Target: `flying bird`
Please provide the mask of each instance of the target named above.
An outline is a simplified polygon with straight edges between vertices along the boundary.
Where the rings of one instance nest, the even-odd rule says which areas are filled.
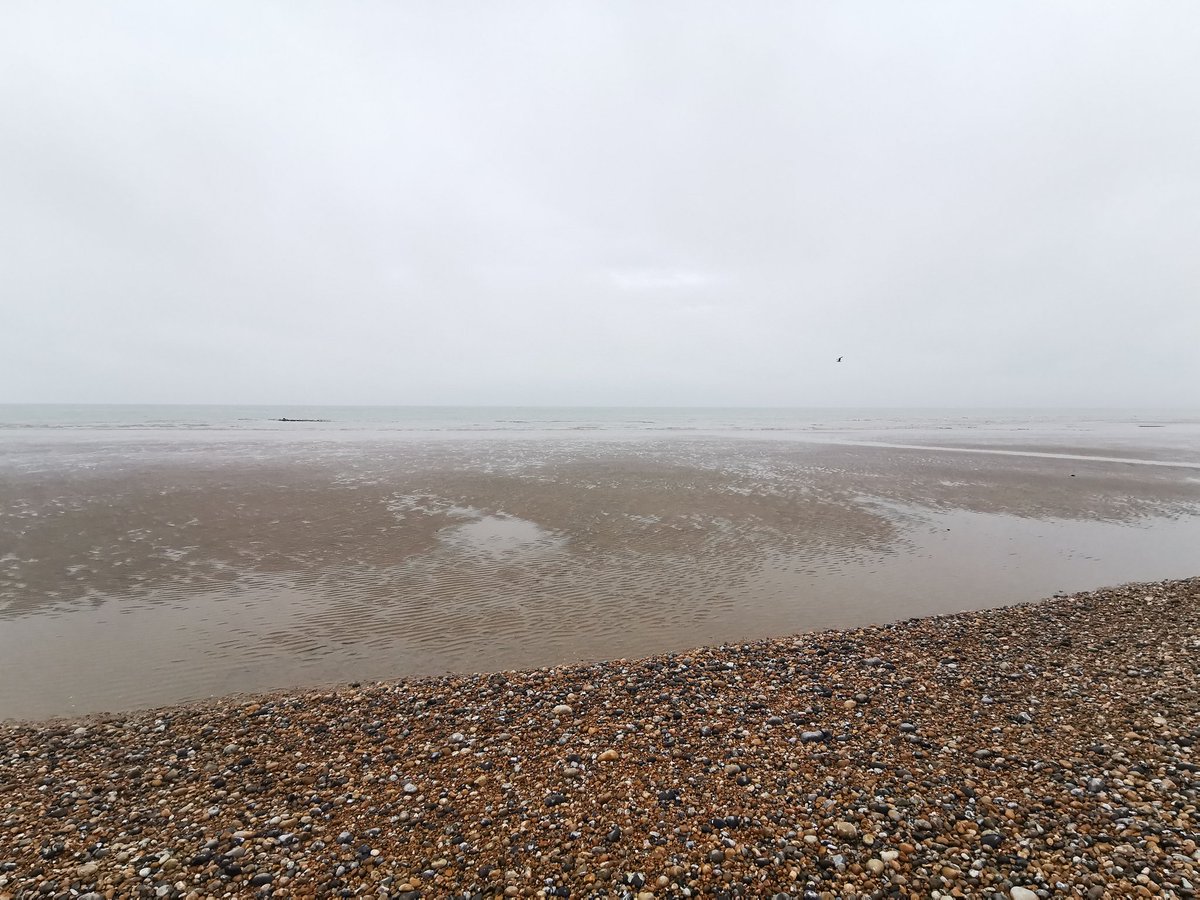
[[[837,362],[839,363],[842,362],[843,358],[842,356],[839,356],[836,361]]]

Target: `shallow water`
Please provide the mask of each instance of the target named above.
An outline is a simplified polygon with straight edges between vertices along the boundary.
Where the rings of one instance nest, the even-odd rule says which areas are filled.
[[[752,432],[741,435],[505,436],[496,440],[368,435],[334,440],[238,434],[195,440],[175,432],[65,439],[28,427],[19,440],[0,440],[0,716],[28,717],[155,705],[216,694],[339,681],[518,667],[643,654],[711,643],[1036,599],[1057,591],[1196,574],[1200,536],[1200,478],[1178,463],[1192,451],[1179,435],[1164,444],[1158,428],[1119,454],[1091,433],[1083,454],[1043,433],[1038,446],[1068,447],[1059,455],[967,453],[927,446],[897,447],[841,435],[844,445]],[[1092,458],[1095,450],[1160,464],[1146,465]]]

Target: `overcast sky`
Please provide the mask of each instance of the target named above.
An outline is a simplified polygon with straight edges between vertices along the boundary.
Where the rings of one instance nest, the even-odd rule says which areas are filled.
[[[0,402],[257,402],[421,404],[980,405],[1200,406],[1200,2],[1171,3],[605,2],[82,2],[7,0],[0,9]]]

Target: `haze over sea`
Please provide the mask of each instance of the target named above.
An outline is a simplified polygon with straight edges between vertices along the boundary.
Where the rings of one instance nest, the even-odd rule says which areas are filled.
[[[0,716],[26,717],[152,705],[212,695],[308,684],[602,659],[1022,601],[1059,591],[1194,574],[1200,527],[1200,414],[1197,410],[1038,410],[249,406],[136,406],[0,405]]]
[[[1153,443],[1165,440],[1185,451],[1200,447],[1200,409],[966,409],[916,408],[742,407],[364,406],[326,405],[0,404],[0,429],[71,429],[107,431],[126,429],[154,433],[189,429],[215,432],[279,432],[293,436],[313,433],[334,437],[337,432],[369,433],[514,432],[611,432],[788,433],[864,437],[891,435],[962,437],[977,435],[1021,441],[1033,439],[1065,444],[1089,435],[1098,441],[1135,446],[1145,442],[1138,428],[1167,428]]]

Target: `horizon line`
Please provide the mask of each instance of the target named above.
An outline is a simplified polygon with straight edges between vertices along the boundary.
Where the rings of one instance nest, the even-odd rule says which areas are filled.
[[[117,407],[335,407],[355,409],[687,409],[833,410],[893,409],[900,410],[1074,410],[1097,411],[1128,410],[1200,410],[1200,406],[1152,405],[996,404],[969,405],[887,404],[815,404],[811,405],[769,404],[634,404],[590,403],[399,403],[295,402],[148,401],[0,401],[0,406]]]

